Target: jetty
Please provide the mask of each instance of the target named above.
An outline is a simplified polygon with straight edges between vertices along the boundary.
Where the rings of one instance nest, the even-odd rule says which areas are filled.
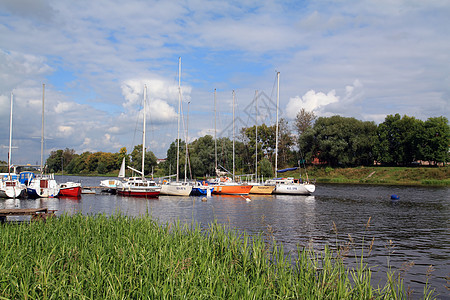
[[[8,216],[31,216],[31,220],[44,220],[44,222],[47,218],[55,216],[55,214],[54,214],[56,210],[51,210],[47,208],[26,208],[22,209],[0,209],[0,223],[5,223]]]

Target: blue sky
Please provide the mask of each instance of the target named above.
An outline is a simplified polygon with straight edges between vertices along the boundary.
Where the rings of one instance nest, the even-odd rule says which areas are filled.
[[[9,131],[10,93],[14,92],[13,144],[19,148],[13,150],[12,159],[17,164],[39,162],[40,147],[42,86],[45,82],[45,157],[53,150],[69,148],[79,153],[86,151],[118,152],[122,146],[130,150],[141,141],[139,120],[144,83],[148,86],[148,131],[149,149],[161,158],[165,157],[168,146],[177,137],[178,83],[178,57],[182,58],[181,76],[184,112],[189,108],[189,140],[208,134],[214,134],[214,89],[217,89],[218,130],[227,126],[231,120],[232,89],[236,92],[236,115],[243,120],[249,120],[242,110],[252,102],[256,90],[274,98],[276,70],[280,72],[280,103],[282,115],[292,123],[297,113],[302,107],[321,116],[339,115],[381,123],[386,115],[398,113],[425,120],[430,117],[444,116],[449,118],[450,71],[450,4],[446,0],[319,1],[130,1],[3,0],[0,6],[0,145],[8,145]],[[0,160],[7,160],[7,149],[0,148]],[[274,118],[261,116],[259,122],[272,123]]]

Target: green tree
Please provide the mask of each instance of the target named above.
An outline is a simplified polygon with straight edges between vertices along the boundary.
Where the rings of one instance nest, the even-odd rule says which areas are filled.
[[[398,114],[394,115],[388,115],[385,119],[385,121],[378,126],[377,131],[378,140],[375,146],[375,150],[377,154],[377,159],[379,162],[393,165],[400,164],[409,164],[416,160],[421,156],[420,151],[421,137],[424,129],[424,125],[422,121],[406,115],[402,117]]]
[[[431,162],[438,163],[444,163],[449,161],[450,128],[447,118],[442,116],[440,117],[430,118],[424,122],[424,129],[422,132],[422,139],[420,147],[420,159]]]
[[[347,118],[339,116],[334,116],[330,117],[322,117],[318,118],[313,127],[306,130],[300,138],[299,143],[299,147],[305,151],[307,160],[316,157],[332,166],[344,166],[367,165],[373,164],[374,158],[374,154],[372,150],[376,139],[376,125],[372,122],[363,122],[353,118]]]
[[[130,165],[137,170],[142,171],[142,144],[135,146],[130,156],[131,156],[131,160]],[[153,152],[151,151],[146,151],[145,156],[145,160],[144,171],[145,175],[150,174],[151,174],[152,170],[157,164],[157,159]]]
[[[295,120],[295,128],[297,132],[299,137],[307,130],[312,127],[316,118],[316,115],[312,111],[310,112],[306,111],[303,107],[297,114]]]

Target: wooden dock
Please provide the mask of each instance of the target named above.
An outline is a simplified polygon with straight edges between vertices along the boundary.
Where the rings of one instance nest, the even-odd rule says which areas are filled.
[[[27,208],[23,209],[0,209],[0,223],[2,223],[6,222],[6,218],[9,216],[31,216],[32,221],[33,220],[44,220],[44,221],[49,217],[53,217],[56,210],[50,210],[47,208]]]

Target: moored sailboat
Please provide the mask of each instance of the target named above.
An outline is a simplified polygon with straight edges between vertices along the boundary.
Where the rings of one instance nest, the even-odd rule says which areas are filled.
[[[304,195],[308,195],[312,194],[315,190],[315,185],[309,182],[308,178],[304,183],[301,179],[287,178],[273,178],[275,179],[270,179],[265,182],[268,185],[273,185],[276,187],[273,191],[274,194],[283,194]],[[278,148],[278,118],[279,96],[279,77],[281,73],[277,72],[277,96],[276,129],[276,137],[275,160],[275,177],[277,177],[277,173],[281,173],[283,172],[298,169],[296,168],[292,168],[281,170],[277,170]]]
[[[177,155],[176,178],[176,182],[168,181],[162,184],[161,189],[161,194],[165,195],[174,196],[189,196],[192,191],[192,185],[186,182],[186,177],[184,182],[179,182],[179,146],[180,140],[179,136],[180,128],[181,101],[181,57],[179,58],[178,83],[178,122],[177,145]],[[187,140],[186,143],[187,146]]]
[[[8,158],[8,173],[3,176],[0,180],[0,198],[20,198],[25,197],[26,193],[26,186],[19,181],[17,174],[11,174],[10,169],[11,171],[11,161],[12,139],[12,123],[13,101],[13,93],[11,93],[11,98],[10,121],[9,143]]]
[[[129,168],[138,173],[141,174],[141,177],[131,177],[127,179],[117,187],[117,194],[124,196],[147,197],[158,197],[162,188],[156,184],[155,181],[146,179],[144,174],[145,166],[145,148],[146,126],[146,92],[147,88],[144,84],[144,91],[143,128],[142,158],[142,172],[128,166]]]
[[[107,180],[103,180],[100,182],[100,186],[106,189],[106,191],[111,193],[114,194],[115,194],[118,187],[119,189],[122,185],[122,181],[119,179],[105,179]],[[122,161],[121,167],[119,171],[118,178],[125,178],[125,156]]]
[[[44,103],[45,95],[45,84],[43,84],[42,108],[41,141],[41,154],[40,173],[28,183],[27,190],[28,197],[33,198],[42,198],[57,197],[60,189],[59,185],[54,178],[54,174],[44,174],[44,164],[43,160],[44,144],[44,113],[45,101]]]
[[[235,181],[235,115],[235,104],[234,106],[235,98],[235,93],[233,89],[233,174],[233,179],[227,177],[221,176],[220,177],[221,173],[217,167],[217,152],[216,131],[215,127],[215,167],[217,178],[209,181],[214,185],[211,193],[221,195],[248,195],[253,185],[239,183]],[[214,92],[215,105],[216,107],[216,91]]]

